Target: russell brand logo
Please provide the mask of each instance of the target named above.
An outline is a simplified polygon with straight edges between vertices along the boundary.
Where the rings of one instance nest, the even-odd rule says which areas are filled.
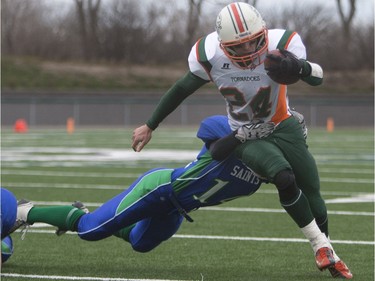
[[[223,65],[221,69],[230,69],[230,64],[228,63],[223,63]]]

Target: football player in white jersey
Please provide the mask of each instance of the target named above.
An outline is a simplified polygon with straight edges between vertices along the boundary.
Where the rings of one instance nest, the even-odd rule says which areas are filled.
[[[287,94],[287,86],[276,82],[271,77],[281,77],[286,81],[296,81],[301,80],[313,86],[320,85],[323,80],[323,70],[319,65],[306,60],[306,50],[301,38],[296,32],[279,29],[268,29],[258,11],[248,3],[236,2],[228,5],[221,10],[216,21],[216,31],[199,39],[192,48],[189,57],[189,71],[165,93],[149,120],[143,125],[134,130],[132,148],[139,153],[150,140],[154,129],[190,95],[208,82],[213,82],[225,100],[230,126],[233,131],[227,138],[228,144],[236,140],[240,143],[235,151],[236,155],[255,172],[269,180],[277,188],[281,205],[301,229],[305,235],[318,227],[328,238],[328,221],[326,205],[320,194],[320,181],[315,161],[308,149],[300,126],[297,120],[291,117]],[[331,248],[322,248],[315,252],[316,262],[320,270],[328,268],[333,277],[352,278],[350,270]],[[266,138],[247,141],[240,127],[245,123],[272,122],[277,126],[274,132]],[[264,62],[267,56],[274,63],[266,68]],[[269,52],[279,49],[283,56],[275,56]]]

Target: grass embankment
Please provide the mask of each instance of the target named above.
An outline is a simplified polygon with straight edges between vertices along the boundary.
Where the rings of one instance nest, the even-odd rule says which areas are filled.
[[[155,89],[167,89],[180,77],[187,71],[187,65],[183,63],[172,65],[136,65],[97,63],[43,61],[35,58],[5,57],[2,60],[2,88],[13,90],[102,90],[112,91],[130,89],[146,90]],[[323,85],[316,87],[312,87],[304,83],[297,83],[289,87],[289,94],[298,93],[328,93],[332,94],[336,93],[345,94],[373,94],[374,88],[374,72],[369,70],[364,70],[353,72],[325,72],[325,79]],[[214,88],[213,84],[208,84],[208,87]]]

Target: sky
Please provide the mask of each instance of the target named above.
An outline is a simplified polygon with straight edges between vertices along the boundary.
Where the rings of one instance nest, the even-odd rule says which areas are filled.
[[[356,0],[356,14],[354,20],[356,22],[365,22],[374,21],[374,0]],[[284,6],[293,5],[293,3],[297,3],[301,0],[257,0],[257,8],[260,10],[274,7],[277,2],[277,6],[284,7]],[[337,0],[302,0],[305,4],[320,4],[327,7],[327,9],[332,10],[332,16],[338,18]],[[225,0],[205,0],[204,8],[216,14],[227,4],[235,1]],[[44,0],[50,5],[59,5],[61,8],[65,5],[70,5],[74,3],[74,0],[52,0],[54,1]],[[186,7],[188,0],[162,0],[156,3],[161,3],[161,5],[172,2],[176,5],[182,7]],[[127,0],[130,1],[138,1],[138,3],[155,3],[156,0]],[[347,8],[349,5],[349,0],[340,0]],[[107,0],[102,0],[103,4]],[[220,3],[224,3],[221,6]]]
[[[356,0],[356,12],[354,21],[358,22],[365,21],[374,21],[374,0]],[[276,5],[283,6],[293,5],[293,3],[300,2],[297,0],[257,0],[257,9],[261,10],[263,8],[271,8]],[[332,15],[338,18],[337,0],[303,0],[303,3],[308,4],[319,4],[326,7],[328,9],[332,10]],[[229,3],[229,1],[221,0],[222,1],[210,0],[206,0],[207,4],[207,7],[211,6],[216,8],[218,3],[222,2]],[[349,0],[340,0],[346,8],[346,12],[348,12],[349,4]],[[186,2],[186,1],[179,0],[177,1]]]

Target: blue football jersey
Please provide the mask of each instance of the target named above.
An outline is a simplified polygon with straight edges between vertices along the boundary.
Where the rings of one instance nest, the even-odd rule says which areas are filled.
[[[186,166],[174,170],[172,174],[172,184],[178,200],[187,211],[204,206],[217,205],[230,200],[243,196],[248,196],[254,193],[260,187],[262,180],[257,175],[238,159],[233,154],[224,160],[220,161],[213,160],[210,153],[207,149],[206,144],[222,137],[226,136],[232,132],[229,126],[227,116],[212,116],[203,120],[197,134],[198,138],[202,139],[205,144],[198,155],[196,160]]]
[[[2,187],[1,188],[1,239],[2,239],[8,235],[10,230],[14,225],[16,220],[17,208],[17,202],[16,198],[13,194],[13,193],[6,189]]]

